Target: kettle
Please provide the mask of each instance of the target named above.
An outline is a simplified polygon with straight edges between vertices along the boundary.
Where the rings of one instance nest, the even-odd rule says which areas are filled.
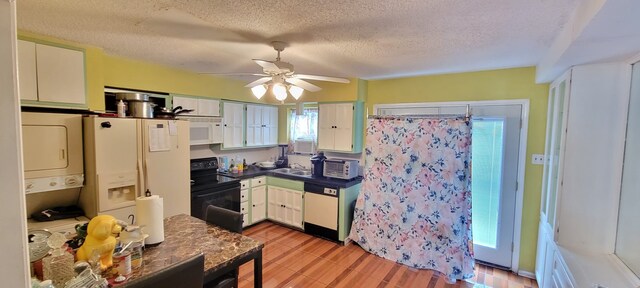
[[[323,152],[318,152],[317,154],[310,158],[311,164],[312,162],[311,169],[312,176],[323,177],[323,173],[324,161],[328,158],[326,157],[325,157]]]

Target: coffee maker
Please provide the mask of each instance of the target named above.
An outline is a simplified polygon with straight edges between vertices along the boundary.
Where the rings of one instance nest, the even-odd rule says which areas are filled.
[[[280,154],[275,164],[277,168],[284,168],[288,166],[288,158],[286,155],[286,150],[288,147],[288,145],[279,145],[280,150],[281,148]]]
[[[322,177],[323,177],[323,174],[324,162],[327,158],[325,157],[323,152],[318,152],[317,154],[310,158],[312,164],[311,167],[311,172],[313,176]]]

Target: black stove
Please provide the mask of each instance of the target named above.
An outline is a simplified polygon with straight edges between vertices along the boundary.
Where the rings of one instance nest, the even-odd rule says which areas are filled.
[[[191,184],[191,215],[198,218],[205,220],[206,212],[206,208],[210,205],[216,206],[235,211],[240,212],[240,181],[241,180],[217,174],[218,166],[218,159],[214,157],[209,158],[192,159],[190,164]]]

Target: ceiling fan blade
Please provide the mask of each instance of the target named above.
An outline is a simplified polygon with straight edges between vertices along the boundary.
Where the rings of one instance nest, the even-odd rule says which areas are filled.
[[[279,67],[272,62],[270,61],[258,59],[251,59],[266,70],[269,71],[279,71],[280,69]]]
[[[256,80],[244,86],[246,87],[253,88],[251,87],[257,86],[263,84],[272,80],[272,77],[268,76],[270,77],[263,77]]]
[[[325,76],[315,75],[300,74],[296,74],[292,76],[293,78],[302,79],[312,80],[325,81],[341,83],[350,83],[350,80],[343,78]]]
[[[264,77],[269,76],[269,75],[261,73],[260,74],[256,73],[216,73],[200,72],[199,74],[209,75],[218,76],[262,76]]]
[[[321,90],[321,88],[308,82],[295,78],[286,78],[285,81],[289,83],[297,86],[311,92],[316,92],[320,90]]]

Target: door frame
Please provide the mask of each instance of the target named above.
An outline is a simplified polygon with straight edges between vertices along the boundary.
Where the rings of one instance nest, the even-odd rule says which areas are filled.
[[[508,105],[522,105],[519,153],[518,158],[518,168],[516,196],[515,217],[514,221],[512,259],[511,270],[518,273],[519,269],[519,265],[521,242],[522,217],[524,193],[525,174],[527,155],[527,139],[528,131],[529,109],[530,103],[529,99],[515,99],[511,100],[494,100],[472,101],[431,102],[411,103],[383,104],[375,104],[373,108],[374,115],[378,115],[379,109],[392,108],[424,108],[454,106],[485,106]]]

